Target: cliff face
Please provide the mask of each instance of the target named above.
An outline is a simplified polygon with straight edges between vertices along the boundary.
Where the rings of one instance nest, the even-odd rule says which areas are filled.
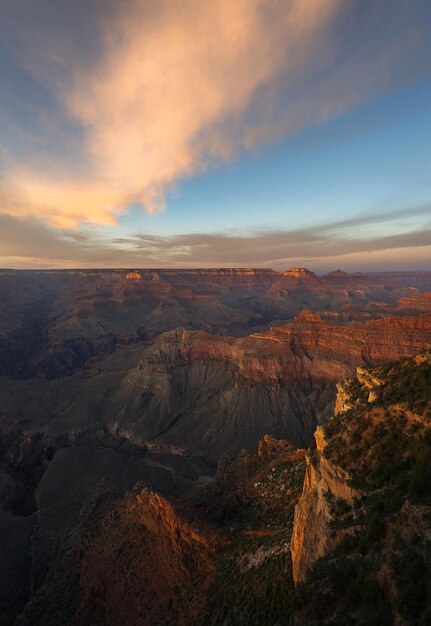
[[[413,292],[411,295],[400,298],[397,302],[395,306],[395,310],[397,313],[404,312],[408,314],[412,311],[418,312],[422,311],[425,312],[429,312],[431,309],[431,291],[426,291],[428,292],[418,294]]]
[[[392,311],[400,315],[428,310],[421,299],[413,277],[410,285],[404,279],[402,285],[367,275],[336,273],[318,276],[304,268],[292,268],[283,274],[269,269],[237,268],[215,268],[190,270],[155,269],[57,271],[0,271],[0,291],[3,297],[0,307],[0,374],[22,377],[41,375],[53,378],[69,375],[84,365],[87,359],[114,351],[133,342],[142,342],[179,326],[219,333],[244,335],[251,327],[266,326],[274,320],[288,320],[307,308],[321,311],[341,323],[389,315]],[[421,285],[431,281],[424,274]],[[401,297],[410,300],[395,305]]]
[[[230,362],[237,369],[237,382],[288,382],[313,376],[331,379],[340,379],[350,374],[361,364],[371,365],[388,360],[411,356],[431,343],[431,314],[401,318],[389,318],[344,326],[325,321],[312,312],[305,312],[284,326],[274,327],[263,333],[255,333],[243,338],[224,337],[179,329],[162,335],[146,353],[139,366],[142,371],[149,372],[153,369],[185,366],[201,360]]]
[[[299,447],[308,445],[316,426],[331,416],[336,395],[336,384],[347,376],[351,376],[357,367],[412,355],[431,344],[431,315],[425,315],[377,320],[345,326],[322,320],[315,314],[307,312],[287,324],[245,337],[229,337],[182,329],[163,334],[145,351],[132,346],[109,357],[68,378],[52,381],[40,379],[27,381],[9,381],[0,387],[0,405],[9,420],[17,420],[17,414],[29,430],[47,432],[58,436],[65,432],[83,432],[101,425],[116,436],[121,436],[138,445],[147,443],[207,457],[216,462],[221,454],[235,454],[243,448],[253,449],[267,432],[278,438],[286,438]]]
[[[288,362],[296,356],[306,356],[309,350],[314,352],[308,357],[333,357],[346,363],[353,363],[358,360],[370,362],[405,356],[406,352],[413,354],[431,337],[431,313],[399,318],[391,317],[343,326],[324,320],[317,314],[311,311],[304,311],[292,321],[260,333],[254,333],[245,338],[222,337],[205,333],[177,329],[160,337],[147,354],[157,357],[186,362],[197,358],[224,356],[239,363],[251,354],[279,357],[280,362],[284,359]],[[350,344],[350,351],[346,352],[346,346]]]
[[[291,545],[293,578],[298,588],[298,622],[310,624],[342,623],[346,619],[360,620],[359,623],[399,624],[426,624],[431,614],[430,601],[426,591],[431,581],[431,569],[427,555],[431,526],[431,500],[430,479],[431,457],[431,355],[429,351],[418,356],[367,370],[359,367],[356,377],[339,385],[338,411],[324,428],[318,428],[315,436],[316,448],[307,453],[307,466],[302,495],[296,507]]]
[[[293,579],[295,584],[305,581],[307,573],[316,561],[327,554],[339,543],[343,536],[343,532],[334,532],[330,525],[334,518],[331,504],[336,500],[341,500],[350,506],[358,493],[349,486],[349,476],[347,472],[325,459],[322,453],[326,445],[324,430],[320,426],[315,433],[316,448],[305,456],[307,463],[302,495],[295,509],[295,514],[291,545]]]
[[[141,429],[151,425],[151,437],[180,447],[185,439],[203,454],[228,452],[233,453],[245,446],[252,449],[266,432],[272,432],[276,437],[287,438],[300,447],[307,442],[315,426],[330,416],[335,398],[337,381],[353,374],[356,367],[408,356],[431,344],[431,319],[430,315],[399,319],[393,318],[343,326],[320,320],[316,315],[308,313],[287,324],[243,338],[228,338],[180,329],[163,335],[146,351],[132,379],[148,397],[147,414],[141,413]],[[212,414],[211,428],[205,421],[204,411]],[[173,420],[171,407],[175,404],[177,410]],[[128,428],[133,428],[130,419]]]

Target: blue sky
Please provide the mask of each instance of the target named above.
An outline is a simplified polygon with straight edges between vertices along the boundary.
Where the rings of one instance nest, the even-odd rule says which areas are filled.
[[[179,182],[175,192],[168,194],[166,211],[153,215],[144,215],[138,207],[119,221],[123,229],[132,232],[139,227],[156,234],[162,230],[167,234],[184,233],[191,231],[237,229],[242,230],[278,227],[305,226],[335,221],[341,216],[388,211],[431,203],[431,80],[424,80],[392,93],[384,95],[338,119],[302,132],[277,144],[237,158],[233,162],[191,179]]]
[[[120,11],[116,3],[78,2],[73,10],[64,1],[42,0],[27,12],[30,0],[6,1],[0,76],[0,265],[4,267],[54,267],[264,265],[281,269],[288,265],[307,265],[318,272],[339,267],[347,269],[431,269],[431,68],[430,5],[425,1],[341,2],[337,0],[291,0],[282,5],[266,0],[263,13],[257,0],[232,5],[225,0],[212,0],[205,5],[191,0],[186,11],[177,0],[156,3],[132,0]],[[78,30],[85,12],[87,37]],[[141,43],[144,29],[149,42]]]

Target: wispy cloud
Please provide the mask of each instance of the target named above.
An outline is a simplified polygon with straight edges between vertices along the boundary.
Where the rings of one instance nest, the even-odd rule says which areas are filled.
[[[138,233],[134,236],[103,239],[90,230],[79,233],[55,230],[35,219],[25,221],[9,216],[0,216],[0,266],[9,267],[55,266],[60,267],[160,267],[255,266],[265,266],[279,269],[299,264],[318,270],[341,266],[347,269],[394,267],[394,250],[400,266],[431,269],[431,224],[405,232],[389,235],[382,234],[374,237],[360,237],[346,227],[347,224],[368,226],[378,223],[382,224],[413,216],[431,217],[431,207],[411,207],[407,209],[338,221],[308,228],[286,231],[259,231],[243,235],[232,233],[191,233],[165,237]]]
[[[72,228],[82,222],[113,224],[131,203],[141,203],[150,213],[163,208],[165,190],[178,181],[261,144],[331,118],[378,92],[413,78],[422,66],[411,62],[424,42],[420,26],[408,20],[411,3],[395,0],[393,4],[365,2],[367,12],[354,13],[342,0],[187,0],[132,0],[122,3],[107,3],[106,13],[94,12],[93,43],[83,42],[89,62],[68,35],[63,43],[58,32],[34,35],[30,28],[26,31],[30,40],[23,47],[19,60],[25,69],[56,98],[52,110],[55,136],[62,119],[67,130],[64,150],[52,147],[29,160],[10,153],[6,159],[0,198],[0,213],[36,217],[56,227]],[[45,117],[41,125],[49,138],[49,121]],[[383,23],[387,31],[383,45],[379,29]],[[403,23],[403,38],[390,37],[398,31]],[[88,11],[95,11],[96,2],[88,3]]]

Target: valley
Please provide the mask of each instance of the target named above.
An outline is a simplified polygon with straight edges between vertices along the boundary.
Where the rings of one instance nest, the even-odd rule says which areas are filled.
[[[317,557],[325,559],[344,537],[342,533],[312,537],[313,525],[331,524],[330,506],[321,502],[324,492],[332,490],[334,499],[352,501],[358,496],[340,460],[336,469],[326,464],[321,435],[338,417],[357,409],[346,381],[363,371],[360,385],[368,385],[366,371],[385,371],[386,364],[416,357],[431,346],[431,273],[381,275],[334,272],[320,277],[301,267],[282,272],[270,270],[177,270],[0,271],[0,282],[6,298],[0,305],[0,523],[8,548],[1,553],[0,609],[5,625],[27,626],[57,624],[60,612],[64,624],[213,624],[286,624],[307,613],[297,602],[311,590],[295,594],[294,583],[302,586]],[[306,452],[316,434],[317,449]]]

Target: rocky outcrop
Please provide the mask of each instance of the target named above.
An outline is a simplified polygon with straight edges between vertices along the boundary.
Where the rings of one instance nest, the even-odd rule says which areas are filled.
[[[267,460],[274,456],[283,453],[289,452],[293,452],[294,448],[291,443],[285,440],[277,439],[267,434],[259,441],[257,451],[258,458],[262,460]]]
[[[139,479],[168,495],[173,494],[186,498],[209,482],[214,469],[200,459],[182,456],[172,450],[140,441],[136,443],[117,433],[112,433],[100,427],[54,435],[46,432],[27,432],[0,416],[0,524],[3,540],[8,544],[0,552],[0,609],[5,625],[11,624],[31,594],[43,599],[45,590],[50,587],[55,569],[79,538],[80,512],[85,503],[96,494],[101,480],[110,483],[109,493],[120,495],[131,490]],[[33,623],[29,616],[27,624]]]
[[[342,381],[336,385],[337,393],[334,406],[334,415],[348,410],[353,407],[351,394],[347,385],[346,385],[345,381]]]
[[[292,268],[282,273],[283,277],[288,278],[293,278],[299,280],[304,280],[312,278],[317,278],[316,274],[306,268]]]
[[[59,555],[43,565],[49,571],[33,585],[31,596],[15,626],[54,626],[60,621],[67,626],[85,626],[90,623],[110,626],[116,624],[200,626],[207,623],[250,623],[254,615],[259,623],[291,616],[290,592],[278,598],[275,606],[267,597],[275,585],[291,590],[289,543],[293,508],[298,499],[304,471],[304,451],[294,450],[290,444],[268,436],[259,448],[264,454],[245,452],[221,464],[216,479],[193,500],[187,502],[161,494],[147,484],[139,483],[125,496],[109,479],[101,478],[82,501],[73,519],[62,519],[63,536],[61,543],[45,530],[45,540],[61,546]],[[34,535],[31,555],[34,561],[43,556],[40,547],[34,545],[40,535],[39,529]],[[67,497],[62,496],[60,508],[70,514]],[[259,607],[255,605],[256,584],[261,596]],[[50,506],[48,515],[51,519],[57,508]],[[41,568],[36,561],[32,572]]]
[[[316,449],[308,452],[307,467],[302,495],[296,508],[291,546],[293,577],[298,588],[297,624],[379,623],[400,625],[429,623],[430,607],[428,587],[431,576],[429,545],[431,534],[430,478],[431,456],[430,440],[431,390],[429,383],[431,375],[431,351],[426,351],[412,358],[391,362],[370,370],[359,369],[356,378],[342,385],[347,391],[349,407],[332,418],[323,429],[316,430]],[[375,395],[370,403],[370,391]]]
[[[98,497],[96,491],[82,508],[79,522],[69,539],[69,548],[48,584],[43,585],[34,596],[17,622],[21,626],[57,625],[60,614],[63,623],[83,626],[90,623],[110,626],[133,623],[148,626],[158,623],[199,624],[206,591],[205,577],[209,580],[214,567],[213,540],[210,531],[187,520],[187,515],[149,487],[137,484],[129,496],[123,499],[113,496],[108,488],[102,489]]]
[[[374,443],[376,448],[383,433],[387,433],[386,419],[390,420],[393,413],[399,419],[400,407],[382,410],[381,404],[386,405],[384,390],[395,383],[402,398],[403,383],[401,376],[405,377],[411,384],[416,384],[418,399],[424,400],[421,378],[416,379],[418,367],[427,367],[431,362],[430,352],[427,351],[408,360],[374,369],[357,368],[355,378],[338,383],[333,422],[337,416],[340,421],[337,430],[340,441],[336,447],[337,454],[325,454],[328,442],[324,427],[318,427],[315,433],[316,447],[306,454],[307,466],[302,495],[296,507],[291,547],[294,583],[304,582],[316,561],[330,553],[340,542],[347,533],[355,533],[355,526],[351,523],[335,529],[332,522],[337,522],[337,510],[341,501],[344,511],[351,509],[354,498],[362,494],[352,487],[352,477],[346,469],[346,460],[354,468],[361,467],[363,472],[372,474],[369,447]],[[373,429],[374,437],[361,446],[364,428]],[[410,412],[408,416],[410,420],[421,419]],[[369,411],[365,422],[361,416],[364,411]],[[402,372],[405,367],[409,367],[411,373]],[[394,396],[389,394],[389,402],[394,402]],[[396,425],[398,437],[401,426]],[[331,420],[327,426],[331,431]],[[403,425],[409,422],[404,418]],[[347,429],[352,429],[354,436]],[[345,416],[346,410],[351,412]]]
[[[378,388],[383,384],[383,380],[372,373],[368,370],[362,367],[358,367],[356,371],[356,377],[358,381],[368,392],[368,402],[372,404],[377,397]]]
[[[295,508],[294,524],[291,543],[292,565],[292,573],[295,584],[304,581],[309,570],[317,560],[325,555],[337,545],[346,532],[342,530],[335,532],[330,523],[334,520],[333,503],[338,500],[351,504],[357,492],[348,485],[349,476],[343,469],[329,462],[323,455],[323,451],[327,444],[323,429],[318,427],[315,434],[316,449],[306,455],[306,471],[301,498]]]

